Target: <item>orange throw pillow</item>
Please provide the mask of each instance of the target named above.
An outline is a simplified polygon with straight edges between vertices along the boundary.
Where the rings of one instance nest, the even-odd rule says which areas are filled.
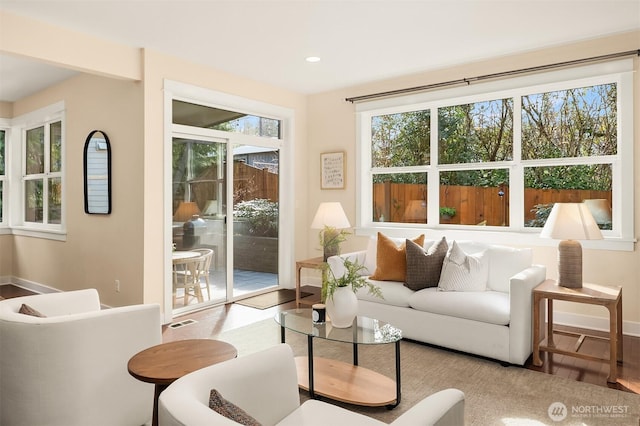
[[[375,273],[368,278],[373,280],[384,281],[397,281],[404,282],[406,278],[406,241],[397,246],[393,240],[378,231],[377,240],[376,267]],[[411,240],[418,245],[423,246],[425,236],[421,235]]]

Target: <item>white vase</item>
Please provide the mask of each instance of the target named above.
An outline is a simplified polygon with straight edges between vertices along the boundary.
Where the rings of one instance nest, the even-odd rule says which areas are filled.
[[[358,305],[358,301],[356,296],[350,287],[337,287],[332,297],[327,298],[326,303],[326,310],[333,327],[340,328],[347,328],[351,326],[357,314]]]

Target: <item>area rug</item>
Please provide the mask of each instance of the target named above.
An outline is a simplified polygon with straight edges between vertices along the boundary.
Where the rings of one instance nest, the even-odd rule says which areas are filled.
[[[399,406],[392,410],[384,408],[364,407],[335,403],[387,423],[391,422],[426,396],[447,388],[457,388],[465,393],[465,424],[475,426],[506,425],[510,426],[573,425],[577,426],[606,425],[638,426],[640,421],[640,395],[575,381],[515,366],[504,367],[499,363],[491,360],[453,352],[409,341],[401,341],[401,372],[402,400]],[[272,318],[240,328],[224,332],[216,337],[236,346],[240,357],[280,343],[280,328]],[[394,345],[359,345],[359,364],[391,377],[395,377]],[[352,358],[351,346],[347,344],[316,339],[314,345],[314,355],[350,362]],[[297,355],[307,355],[306,337],[287,330],[286,341]],[[302,401],[308,399],[307,391],[300,391]]]
[[[271,292],[252,297],[235,302],[238,304],[259,309],[265,309],[295,300],[295,290],[289,289],[280,289]],[[306,297],[311,295],[311,293],[301,292],[300,295],[301,298]]]

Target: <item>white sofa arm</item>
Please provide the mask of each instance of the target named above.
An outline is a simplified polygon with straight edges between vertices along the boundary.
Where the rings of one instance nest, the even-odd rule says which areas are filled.
[[[396,419],[391,425],[396,426],[439,425],[437,426],[458,426],[464,424],[464,410],[465,396],[463,392],[457,389],[452,388],[440,391],[425,398]]]
[[[532,323],[533,289],[540,284],[546,279],[546,267],[542,265],[534,265],[513,276],[510,281],[510,322],[509,327],[510,361],[515,364],[523,365],[532,352]]]
[[[345,274],[344,261],[349,260],[352,262],[356,262],[361,265],[364,265],[366,256],[366,251],[362,250],[333,256],[329,257],[327,260],[331,273],[337,278],[341,277]]]

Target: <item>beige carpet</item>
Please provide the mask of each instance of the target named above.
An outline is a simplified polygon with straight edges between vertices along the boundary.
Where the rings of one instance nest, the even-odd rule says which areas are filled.
[[[452,386],[461,390],[466,394],[466,425],[509,425],[525,426],[556,425],[629,425],[638,426],[640,422],[640,395],[619,391],[566,379],[513,366],[505,367],[496,362],[415,343],[402,341],[401,345],[402,387],[402,400],[400,405],[392,410],[343,405],[348,408],[386,422],[390,422],[427,395]],[[248,326],[222,333],[218,338],[236,346],[240,356],[260,350],[280,342],[280,327],[270,319]],[[359,351],[360,365],[373,369],[394,378],[394,345],[368,346],[361,345]],[[315,339],[314,355],[351,362],[351,345]],[[296,355],[306,355],[306,337],[287,330],[286,338]],[[553,421],[548,414],[549,407],[558,401],[567,407],[568,416],[562,421]],[[307,393],[301,390],[301,400],[307,399]],[[614,410],[617,414],[605,414]]]

